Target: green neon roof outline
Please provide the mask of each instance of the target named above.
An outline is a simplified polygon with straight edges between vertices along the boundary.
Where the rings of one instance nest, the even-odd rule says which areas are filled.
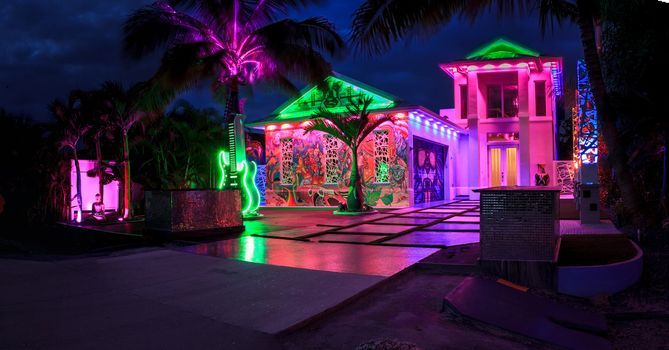
[[[466,56],[466,59],[479,59],[477,60],[490,59],[514,58],[523,57],[540,57],[539,53],[526,47],[520,45],[507,40],[503,38],[499,38],[479,48]]]
[[[368,110],[374,110],[394,107],[399,98],[370,86],[363,83],[337,73],[332,73],[334,74],[326,78],[327,81],[335,80],[343,83],[343,88],[349,86],[361,90],[364,94],[372,97],[373,101]],[[318,88],[317,84],[304,88],[299,96],[289,100],[274,111],[272,114],[277,115],[276,120],[294,119],[312,115],[316,110],[304,110],[292,112],[290,110],[295,104],[304,99],[309,99],[311,95]],[[335,113],[347,112],[346,106],[340,106],[328,109],[332,112]]]

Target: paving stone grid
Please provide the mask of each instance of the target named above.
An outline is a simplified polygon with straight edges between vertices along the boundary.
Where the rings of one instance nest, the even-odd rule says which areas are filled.
[[[442,248],[479,242],[479,234],[480,224],[479,217],[480,209],[478,201],[470,200],[456,200],[445,203],[419,208],[408,208],[391,211],[386,215],[376,216],[372,219],[347,225],[318,224],[324,230],[315,232],[307,232],[303,235],[297,235],[293,232],[287,236],[278,232],[267,234],[253,234],[253,236],[315,242],[377,245],[432,248]]]

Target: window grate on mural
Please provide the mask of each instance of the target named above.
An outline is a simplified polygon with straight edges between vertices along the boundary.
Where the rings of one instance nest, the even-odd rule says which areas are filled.
[[[325,172],[326,176],[325,183],[330,184],[338,184],[341,180],[341,173],[340,154],[339,156],[340,148],[340,143],[338,139],[330,135],[324,135],[325,155]]]
[[[281,148],[281,165],[280,170],[281,180],[281,184],[289,185],[293,184],[293,138],[284,138],[280,140]]]
[[[379,130],[374,132],[375,172],[375,182],[382,183],[389,182],[389,134],[387,130]]]

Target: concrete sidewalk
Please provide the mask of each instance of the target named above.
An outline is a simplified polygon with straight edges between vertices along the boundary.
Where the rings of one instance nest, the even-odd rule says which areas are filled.
[[[112,257],[92,257],[68,260],[40,261],[0,259],[0,349],[31,348],[193,348],[260,349],[273,347],[271,334],[279,332],[337,305],[384,279],[378,276],[299,269],[211,257],[160,249]]]

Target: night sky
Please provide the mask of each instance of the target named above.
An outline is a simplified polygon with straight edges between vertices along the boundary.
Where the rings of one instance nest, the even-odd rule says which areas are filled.
[[[40,121],[50,120],[47,104],[56,97],[65,98],[70,90],[75,88],[92,89],[107,80],[117,80],[127,85],[150,77],[158,66],[159,54],[138,62],[124,59],[121,52],[121,25],[131,12],[152,1],[122,0],[107,1],[76,0],[60,1],[38,0],[4,0],[0,8],[0,82],[0,107],[14,113],[25,113]],[[453,22],[428,39],[417,38],[409,42],[398,43],[390,53],[372,58],[349,55],[346,59],[333,62],[333,67],[338,72],[398,96],[411,103],[420,104],[437,111],[441,108],[451,108],[453,103],[451,79],[437,67],[439,63],[460,59],[478,47],[501,36],[527,46],[544,54],[564,57],[566,85],[574,79],[575,62],[582,54],[577,28],[571,24],[561,26],[541,37],[537,17],[498,19],[493,13],[482,17],[473,24],[465,20]],[[290,17],[297,19],[320,15],[332,20],[342,35],[347,39],[351,15],[361,1],[331,1],[322,6],[309,8]],[[264,117],[286,100],[288,96],[266,90],[256,90],[253,97],[246,102],[246,110],[249,120],[256,120]],[[182,95],[198,107],[216,106],[209,96],[208,88],[204,87]]]

